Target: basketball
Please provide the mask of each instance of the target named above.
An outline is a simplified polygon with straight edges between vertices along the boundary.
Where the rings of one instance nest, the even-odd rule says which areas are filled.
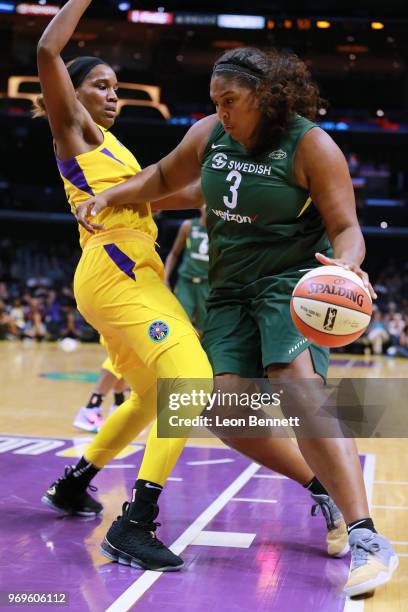
[[[359,338],[366,329],[370,321],[372,310],[372,303],[370,295],[363,283],[362,279],[353,272],[337,266],[322,266],[312,270],[303,276],[293,290],[290,307],[292,319],[296,327],[304,337],[316,344],[329,347],[339,347],[347,345]]]

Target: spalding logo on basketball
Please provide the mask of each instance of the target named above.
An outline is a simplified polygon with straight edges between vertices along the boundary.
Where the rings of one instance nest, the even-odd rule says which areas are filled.
[[[361,278],[354,273],[337,266],[321,266],[304,275],[293,290],[290,308],[293,322],[302,335],[315,344],[331,347],[339,347],[349,344],[361,336],[369,324],[372,312],[372,303],[370,295]]]

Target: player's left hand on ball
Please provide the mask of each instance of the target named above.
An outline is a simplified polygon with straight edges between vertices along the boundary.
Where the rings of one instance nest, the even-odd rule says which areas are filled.
[[[90,233],[94,234],[96,230],[103,230],[104,228],[102,224],[98,224],[91,221],[92,217],[96,216],[107,204],[104,198],[100,195],[99,195],[92,198],[81,204],[76,208],[76,212],[75,216],[79,224],[85,228]]]
[[[330,258],[320,253],[316,253],[315,256],[318,261],[323,265],[333,265],[338,266],[351,271],[358,275],[362,280],[365,286],[373,299],[377,299],[377,295],[374,290],[369,280],[368,274],[363,270],[355,263],[351,261],[343,259],[338,259]]]

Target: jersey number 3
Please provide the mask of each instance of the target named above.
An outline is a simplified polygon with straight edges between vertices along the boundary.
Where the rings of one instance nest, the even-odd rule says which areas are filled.
[[[232,193],[229,197],[223,195],[223,204],[229,208],[233,209],[237,206],[238,194],[238,189],[240,185],[242,178],[241,173],[233,169],[226,177],[226,181],[230,182],[231,184],[229,191]]]

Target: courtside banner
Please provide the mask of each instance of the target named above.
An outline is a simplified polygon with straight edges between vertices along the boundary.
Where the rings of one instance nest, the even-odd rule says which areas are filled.
[[[293,436],[305,438],[391,438],[408,437],[408,416],[407,412],[408,380],[400,378],[394,379],[371,379],[347,378],[329,379],[325,384],[317,379],[298,380],[236,379],[219,379],[215,382],[209,379],[159,379],[157,385],[158,437],[208,437],[212,435],[222,438],[233,437],[282,437]]]

